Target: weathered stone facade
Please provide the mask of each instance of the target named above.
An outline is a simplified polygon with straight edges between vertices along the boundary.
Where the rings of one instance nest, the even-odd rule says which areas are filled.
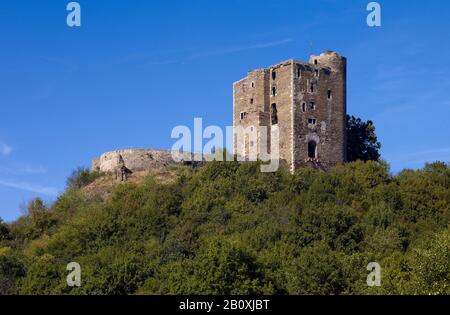
[[[346,59],[331,51],[327,51],[317,56],[312,55],[308,63],[291,60],[285,61],[267,68],[250,71],[247,77],[234,83],[233,124],[235,128],[239,126],[246,127],[249,133],[253,128],[257,133],[256,139],[246,134],[242,142],[238,142],[235,133],[235,153],[248,159],[253,147],[257,152],[257,156],[261,155],[260,147],[262,139],[258,128],[264,125],[267,129],[267,147],[270,148],[272,131],[276,125],[279,131],[279,149],[280,159],[284,161],[290,166],[292,173],[299,167],[307,164],[326,169],[334,165],[345,162],[346,158],[346,135],[345,131],[346,117]]]
[[[120,167],[125,166],[132,172],[142,171],[154,169],[160,169],[168,165],[177,163],[172,158],[171,151],[159,150],[131,149],[124,150],[117,150],[108,152],[103,154],[98,158],[92,161],[92,169],[95,171],[108,172],[115,173]]]

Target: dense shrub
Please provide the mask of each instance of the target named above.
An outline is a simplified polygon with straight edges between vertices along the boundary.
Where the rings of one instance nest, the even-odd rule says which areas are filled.
[[[78,167],[78,168],[74,170],[67,180],[67,188],[70,189],[76,189],[81,188],[91,183],[97,178],[104,175],[102,172],[92,171],[88,168],[82,167]]]
[[[182,168],[175,182],[163,183],[150,176],[142,185],[128,183],[117,185],[110,198],[105,202],[93,201],[84,196],[81,188],[98,176],[84,170],[78,170],[69,180],[69,189],[49,208],[39,198],[30,202],[27,214],[11,224],[0,223],[0,293],[53,294],[345,294],[449,294],[450,264],[450,167],[444,163],[429,164],[422,170],[406,170],[393,177],[386,162],[357,161],[336,167],[327,172],[305,168],[291,176],[284,168],[275,173],[260,173],[259,163],[243,163],[211,162],[196,169]],[[82,287],[70,289],[65,282],[67,274],[66,265],[73,261],[80,263],[82,270]],[[382,270],[382,287],[369,288],[366,284],[367,264],[373,261],[380,263]]]

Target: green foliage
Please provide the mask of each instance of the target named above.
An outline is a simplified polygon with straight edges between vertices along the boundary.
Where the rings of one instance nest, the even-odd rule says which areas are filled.
[[[74,170],[67,180],[67,188],[70,189],[78,189],[83,187],[91,183],[97,178],[104,175],[103,173],[95,171],[91,171],[89,168],[83,167],[78,167],[78,168]]]
[[[346,272],[344,263],[346,257],[340,252],[333,252],[326,244],[320,243],[316,243],[312,246],[303,248],[299,255],[291,260],[286,266],[287,278],[286,289],[289,294],[320,294],[324,295],[335,294],[339,294],[345,292],[349,284],[349,276]]]
[[[412,255],[411,263],[414,288],[413,286],[414,293],[430,295],[449,295],[450,293],[450,228],[438,234],[432,239],[432,241],[414,251]]]
[[[284,168],[274,173],[261,173],[258,163],[210,162],[199,168],[179,167],[177,181],[164,184],[151,176],[141,185],[126,183],[117,185],[108,201],[88,200],[81,189],[88,181],[77,181],[49,208],[39,198],[30,202],[27,214],[11,224],[0,223],[0,293],[47,294],[354,294],[449,294],[450,262],[450,167],[444,163],[429,164],[422,170],[406,170],[395,176],[391,175],[387,163],[372,161],[358,161],[338,166],[327,172],[304,167],[292,176]],[[82,285],[78,288],[69,288],[66,283],[66,264],[77,261],[82,267]],[[373,261],[380,263],[382,270],[382,286],[370,288],[366,285],[367,264]]]
[[[379,151],[381,147],[381,143],[377,139],[375,132],[375,127],[371,119],[366,122],[356,117],[347,115],[346,129],[347,135],[347,160],[351,162],[356,160],[369,161],[369,160],[378,161],[380,157]]]
[[[9,228],[5,222],[0,218],[0,243],[11,238]]]
[[[59,293],[61,285],[65,279],[64,274],[64,266],[58,262],[56,258],[49,253],[34,257],[28,263],[26,276],[20,279],[20,288],[19,290],[20,294],[32,295],[37,293],[42,294],[55,294]]]
[[[160,272],[161,279],[158,293],[163,294],[235,294],[233,295],[271,293],[272,291],[270,284],[266,284],[262,274],[260,268],[252,257],[232,242],[219,239],[212,239],[203,244],[195,258],[191,259],[178,260],[164,266]]]
[[[15,240],[20,242],[24,242],[36,239],[40,237],[49,232],[54,228],[56,228],[56,219],[53,217],[51,212],[40,198],[35,199],[30,201],[27,210],[27,214],[23,216],[10,225],[11,234]]]
[[[0,295],[12,294],[17,293],[17,281],[25,275],[25,267],[17,252],[15,252],[9,247],[0,248]]]

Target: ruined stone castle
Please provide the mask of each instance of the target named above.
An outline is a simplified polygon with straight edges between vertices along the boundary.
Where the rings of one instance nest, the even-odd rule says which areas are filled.
[[[250,71],[246,77],[234,83],[234,111],[233,124],[235,128],[240,126],[246,129],[244,141],[238,142],[235,134],[234,148],[236,154],[247,158],[253,149],[260,156],[261,141],[267,141],[266,146],[270,152],[272,131],[276,126],[279,136],[279,157],[287,163],[293,173],[300,166],[309,165],[325,169],[346,161],[346,59],[335,52],[327,51],[317,56],[312,55],[308,63],[296,61],[292,59],[266,68]],[[261,125],[267,129],[267,137],[262,137],[260,133]],[[249,136],[254,129],[257,133],[255,138]]]
[[[128,149],[124,150],[118,150],[107,152],[92,161],[92,170],[103,172],[108,172],[113,173],[119,168],[125,166],[132,172],[149,170],[152,169],[160,169],[171,164],[175,163],[172,157],[171,151],[163,150]]]
[[[244,133],[242,141],[237,141],[235,131],[234,153],[246,159],[253,149],[259,158],[262,141],[269,152],[273,141],[273,131],[277,128],[279,158],[286,162],[292,172],[305,164],[324,169],[346,161],[346,59],[333,51],[327,51],[317,56],[312,55],[308,63],[291,59],[266,68],[250,71],[246,77],[234,83],[233,90],[233,126],[256,131],[256,137],[251,136],[252,132]],[[108,172],[115,172],[121,168],[131,172],[161,168],[175,163],[172,151],[156,150],[129,149],[108,152],[93,161],[92,166],[93,170]],[[265,138],[260,134],[260,127],[264,127],[268,130]]]

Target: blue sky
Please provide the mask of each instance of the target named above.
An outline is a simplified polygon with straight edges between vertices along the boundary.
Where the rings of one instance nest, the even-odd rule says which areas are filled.
[[[21,214],[25,203],[32,198],[38,196],[51,203],[64,188],[66,179],[77,166],[90,166],[90,161],[105,151],[121,148],[136,147],[168,149],[175,141],[170,137],[172,128],[178,125],[192,125],[194,117],[202,117],[205,125],[232,125],[232,82],[245,76],[248,70],[263,67],[291,58],[307,60],[311,51],[335,50],[348,58],[348,113],[373,120],[383,146],[382,155],[396,172],[403,168],[419,168],[427,161],[450,161],[450,39],[450,2],[440,0],[418,1],[379,1],[382,7],[382,27],[370,29],[366,23],[368,1],[312,0],[143,1],[133,0],[121,1],[91,0],[79,1],[82,9],[82,28],[69,28],[66,24],[66,6],[69,1],[1,0],[0,9],[0,217],[9,221]]]

